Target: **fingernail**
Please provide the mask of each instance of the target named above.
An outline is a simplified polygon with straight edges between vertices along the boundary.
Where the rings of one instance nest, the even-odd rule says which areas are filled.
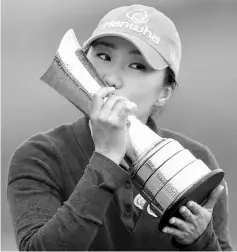
[[[108,88],[112,91],[115,91],[115,87],[110,87]]]
[[[185,212],[185,208],[183,207],[181,207],[180,210],[181,213]]]
[[[167,228],[163,228],[162,232],[163,230],[163,232],[167,232]]]
[[[133,102],[130,102],[133,107],[136,108],[137,106],[137,104]]]
[[[131,115],[132,114],[136,111],[137,107],[137,105],[135,103],[131,102],[130,102],[129,106],[131,111]]]
[[[171,224],[175,223],[175,219],[173,218],[171,218],[169,222],[171,223],[169,224]]]
[[[192,207],[193,206],[193,202],[191,201],[189,201],[188,204],[189,207]]]

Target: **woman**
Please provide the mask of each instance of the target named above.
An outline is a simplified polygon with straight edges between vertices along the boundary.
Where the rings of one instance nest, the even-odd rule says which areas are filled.
[[[192,201],[179,209],[183,219],[171,217],[170,222],[174,227],[165,227],[162,232],[158,230],[158,219],[133,185],[128,171],[129,167],[123,159],[129,145],[127,133],[127,117],[133,113],[159,135],[175,139],[188,149],[198,158],[204,161],[210,169],[218,168],[217,162],[207,147],[175,132],[158,128],[152,119],[152,115],[160,112],[169,101],[175,88],[181,57],[181,43],[174,24],[165,15],[153,8],[141,5],[119,7],[111,11],[102,19],[90,38],[84,44],[84,50],[101,77],[109,86],[98,91],[93,97],[90,118],[84,117],[72,124],[62,125],[48,132],[36,135],[22,144],[15,152],[10,163],[8,190],[8,196],[17,243],[20,250],[181,250],[231,250],[227,223],[228,217],[227,194],[221,185],[214,190],[203,207]]]

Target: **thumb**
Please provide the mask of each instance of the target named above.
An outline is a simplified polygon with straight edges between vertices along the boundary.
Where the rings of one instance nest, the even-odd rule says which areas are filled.
[[[207,200],[203,206],[204,207],[207,209],[212,210],[214,207],[218,199],[224,188],[224,186],[220,185],[218,185],[211,193],[208,198]]]

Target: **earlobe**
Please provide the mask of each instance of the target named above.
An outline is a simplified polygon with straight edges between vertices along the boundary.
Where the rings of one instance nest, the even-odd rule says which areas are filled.
[[[167,86],[163,88],[160,93],[155,105],[158,107],[162,107],[168,103],[168,102],[171,98],[173,94],[173,88],[171,86]]]

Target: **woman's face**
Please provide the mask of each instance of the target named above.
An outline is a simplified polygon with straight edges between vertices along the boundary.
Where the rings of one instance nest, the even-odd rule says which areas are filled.
[[[110,86],[114,86],[116,95],[127,97],[130,101],[137,103],[138,108],[135,114],[138,118],[144,122],[146,122],[151,113],[153,105],[162,106],[169,100],[168,93],[172,91],[164,84],[165,70],[155,70],[150,67],[141,54],[133,44],[123,38],[112,36],[96,39],[90,48],[87,55],[102,79]]]

